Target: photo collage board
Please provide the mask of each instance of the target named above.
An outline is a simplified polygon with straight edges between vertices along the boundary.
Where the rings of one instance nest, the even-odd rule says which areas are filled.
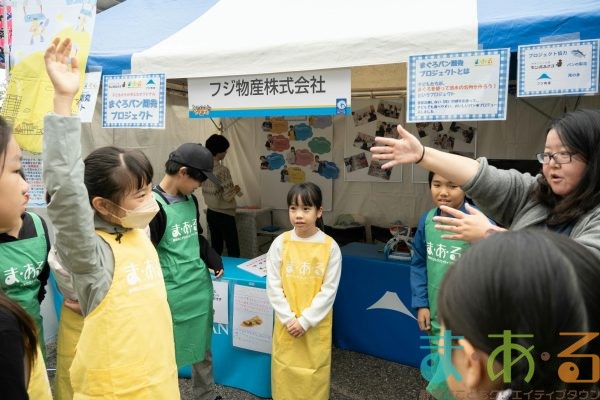
[[[352,99],[353,108],[351,116],[346,118],[346,133],[344,157],[344,175],[346,181],[389,182],[402,182],[402,166],[395,166],[389,169],[382,169],[383,162],[372,159],[371,147],[375,145],[375,138],[378,136],[398,138],[396,126],[404,122],[404,99],[396,98],[392,99]]]
[[[464,121],[462,122],[422,122],[414,124],[407,124],[406,129],[418,137],[423,145],[434,148],[441,151],[462,155],[471,158],[476,158],[477,121]],[[425,169],[413,164],[412,179],[413,183],[428,183],[428,177],[429,171]]]
[[[286,195],[293,184],[309,181],[313,182],[320,187],[323,197],[323,207],[325,211],[331,210],[332,204],[333,179],[338,179],[340,172],[340,168],[333,160],[333,121],[331,116],[307,116],[303,117],[292,116],[288,117],[268,117],[257,119],[256,136],[256,149],[259,156],[256,161],[260,166],[262,198],[262,207],[270,207],[274,209],[287,209]]]

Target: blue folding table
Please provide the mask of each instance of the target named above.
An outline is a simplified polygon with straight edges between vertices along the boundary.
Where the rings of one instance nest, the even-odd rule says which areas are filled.
[[[411,307],[410,272],[410,261],[386,260],[382,252],[383,244],[371,244],[354,242],[342,247],[342,273],[333,312],[333,342],[337,347],[371,355],[406,365],[418,367],[425,356],[429,354],[429,350],[419,348],[428,345],[427,341],[419,338],[425,335],[419,330],[414,311]]]

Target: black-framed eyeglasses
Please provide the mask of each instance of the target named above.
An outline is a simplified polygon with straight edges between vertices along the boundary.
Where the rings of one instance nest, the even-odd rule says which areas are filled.
[[[552,158],[556,164],[566,164],[572,162],[572,156],[578,153],[572,152],[562,151],[563,152],[547,153],[540,153],[536,154],[537,160],[542,164],[548,164]]]

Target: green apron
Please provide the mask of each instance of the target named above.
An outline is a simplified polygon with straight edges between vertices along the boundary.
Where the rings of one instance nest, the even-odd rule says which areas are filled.
[[[425,222],[425,233],[427,257],[426,265],[428,298],[431,322],[430,343],[432,352],[438,352],[437,345],[438,339],[433,337],[440,336],[441,328],[437,316],[437,300],[442,281],[449,267],[460,258],[465,249],[469,247],[469,243],[464,241],[443,239],[440,237],[447,232],[435,229],[436,222],[431,219],[436,215],[436,207],[428,213]],[[429,383],[427,389],[438,400],[452,399],[454,398],[447,387],[444,379],[441,383]],[[437,368],[436,374],[442,373],[442,368]]]
[[[40,217],[32,213],[27,213],[32,217],[36,232],[35,237],[0,244],[0,268],[2,275],[0,289],[9,297],[21,305],[34,320],[38,331],[38,336],[41,347],[45,351],[43,336],[42,320],[38,298],[40,283],[38,277],[46,263],[48,251],[46,239],[42,223]]]
[[[197,211],[196,206],[190,195],[186,201],[168,204],[159,193],[153,192],[154,196],[161,205],[167,217],[165,231],[157,249],[167,292],[167,297],[172,315],[177,366],[181,367],[203,361],[207,350],[210,350],[213,319],[213,290],[212,281],[208,270],[200,256],[200,252],[197,227]]]

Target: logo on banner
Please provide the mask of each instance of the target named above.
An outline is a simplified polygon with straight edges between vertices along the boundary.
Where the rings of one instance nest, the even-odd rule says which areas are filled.
[[[397,293],[395,292],[386,291],[384,295],[377,301],[367,308],[367,310],[371,310],[378,309],[395,311],[406,315],[416,320],[416,319],[409,310],[399,297]]]
[[[198,115],[209,115],[211,110],[211,107],[208,105],[192,105],[192,112]]]
[[[336,99],[336,114],[341,115],[339,114],[344,115],[346,114],[347,102],[346,98],[340,98]]]

